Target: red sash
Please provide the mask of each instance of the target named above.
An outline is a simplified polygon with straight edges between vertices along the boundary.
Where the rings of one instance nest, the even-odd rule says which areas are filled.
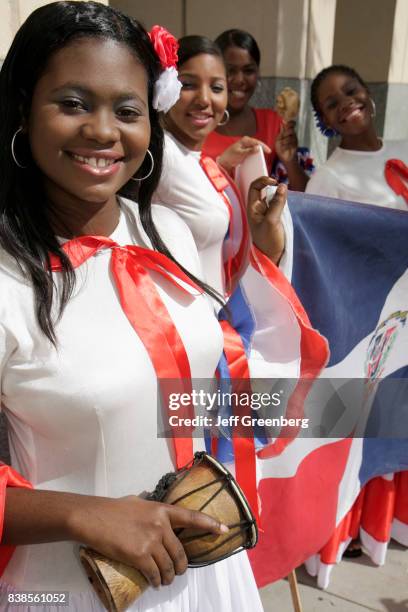
[[[70,260],[73,267],[77,268],[101,249],[107,248],[111,249],[111,270],[118,292],[122,308],[133,328],[142,341],[149,355],[157,375],[163,400],[168,408],[168,396],[170,392],[191,393],[191,372],[187,354],[181,338],[150,276],[150,272],[159,273],[181,291],[191,294],[182,283],[195,290],[196,294],[202,293],[201,289],[173,262],[163,254],[137,246],[121,246],[108,238],[96,236],[82,236],[66,243],[61,247]],[[189,437],[173,437],[177,468],[182,467],[193,458],[193,445],[191,437],[191,429],[187,428],[182,431]],[[50,254],[51,271],[62,271],[62,266],[58,257]],[[185,416],[190,416],[190,409],[186,407]],[[180,407],[178,415],[184,416]],[[180,389],[174,389],[179,382]]]
[[[408,206],[408,188],[407,184],[408,180],[408,167],[402,160],[396,159],[391,159],[386,162],[384,172],[385,178],[388,184],[391,188],[398,196],[402,196],[407,204]]]
[[[252,510],[259,527],[260,525],[258,498],[256,476],[256,454],[254,437],[248,437],[248,428],[241,426],[233,427],[233,444],[235,463],[235,472],[236,478],[243,490]],[[224,350],[230,373],[233,393],[240,393],[251,394],[251,387],[249,367],[243,343],[241,338],[237,331],[232,327],[228,321],[221,321],[224,338]],[[248,415],[251,413],[248,408]]]
[[[213,159],[207,156],[202,156],[200,162],[201,167],[214,187],[223,199],[228,209],[230,219],[229,232],[229,238],[232,245],[235,230],[234,215],[241,215],[243,229],[240,246],[236,254],[229,252],[225,264],[225,271],[227,294],[231,294],[244,270],[247,249],[249,244],[246,214],[237,195],[239,210],[234,210],[224,190],[233,185],[222,172]],[[259,524],[258,502],[256,480],[256,459],[254,438],[246,437],[244,427],[235,427],[233,431],[233,442],[236,478],[243,490],[250,504],[255,517]],[[242,340],[237,331],[226,321],[221,321],[224,338],[224,350],[230,373],[232,385],[234,392],[250,392],[250,378],[248,362]],[[213,444],[211,449],[215,450],[217,445]]]
[[[0,463],[0,540],[3,532],[4,513],[5,509],[6,491],[7,487],[13,487],[32,488],[32,484],[25,479],[11,467],[1,462]],[[2,575],[15,549],[15,546],[1,544],[0,549],[0,576]]]
[[[215,189],[223,200],[227,207],[230,221],[229,226],[229,231],[224,241],[224,261],[225,283],[226,294],[230,296],[238,283],[248,262],[249,245],[250,245],[248,225],[246,211],[235,183],[227,177],[213,159],[210,157],[202,155],[200,161],[201,167]],[[239,242],[239,247],[233,245],[235,241]]]

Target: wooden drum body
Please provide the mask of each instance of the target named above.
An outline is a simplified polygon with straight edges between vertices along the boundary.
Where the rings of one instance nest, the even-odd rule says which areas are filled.
[[[227,525],[231,529],[225,534],[205,534],[201,531],[188,529],[180,529],[175,532],[184,546],[189,563],[189,567],[198,567],[219,561],[245,548],[252,548],[257,543],[257,527],[252,513],[247,501],[232,475],[220,462],[205,453],[197,453],[192,467],[185,472],[180,471],[174,484],[169,489],[163,501],[170,504],[174,504],[188,509],[201,511]]]
[[[175,531],[185,550],[189,567],[200,567],[214,563],[245,549],[255,547],[258,535],[256,523],[248,503],[240,488],[231,474],[221,463],[206,453],[195,453],[193,463],[177,472],[163,476],[149,499],[177,505],[192,510],[202,511],[228,526],[230,531],[225,534],[212,534],[197,530],[180,528]],[[81,547],[80,558],[91,583],[106,609],[112,612],[122,612],[141,595],[148,586],[148,582],[138,570],[115,561],[107,559],[95,551]]]

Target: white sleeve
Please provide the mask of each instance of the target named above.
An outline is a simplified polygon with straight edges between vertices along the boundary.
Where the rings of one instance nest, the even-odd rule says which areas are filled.
[[[340,197],[338,178],[328,168],[323,165],[314,172],[311,177],[306,186],[306,193],[336,198]]]
[[[197,247],[190,229],[183,219],[173,210],[164,205],[156,203],[152,207],[152,214],[154,222],[163,241],[175,259],[185,268],[196,277],[202,279],[203,277]]]
[[[163,205],[156,204],[152,206],[152,214],[154,222],[162,239],[169,250],[178,263],[182,265],[185,269],[201,281],[206,282],[196,244],[190,229],[183,219],[175,212]],[[221,306],[215,299],[208,295],[204,294],[210,312],[214,315],[220,310]]]
[[[14,343],[8,334],[4,326],[0,322],[0,411],[1,407],[3,395],[3,375],[6,364],[15,347],[14,348]]]
[[[6,350],[6,338],[5,331],[3,327],[0,322],[0,397],[2,397],[2,374],[5,360],[7,351]],[[0,403],[0,410],[1,408],[1,401]]]
[[[2,403],[4,394],[3,390],[4,376],[7,365],[9,360],[18,348],[18,339],[15,334],[16,326],[18,319],[18,309],[14,292],[10,286],[8,277],[16,271],[12,266],[17,265],[13,263],[4,270],[3,265],[5,257],[3,251],[0,254],[0,407]],[[17,277],[21,284],[21,274]]]
[[[161,204],[165,206],[171,197],[169,187],[172,183],[171,178],[174,174],[175,170],[174,156],[171,141],[165,137],[164,144],[162,165],[162,169],[159,183],[152,197],[152,204]]]

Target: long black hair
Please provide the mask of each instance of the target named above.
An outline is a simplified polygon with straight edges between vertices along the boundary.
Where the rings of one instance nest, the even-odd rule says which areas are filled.
[[[160,61],[144,28],[135,20],[115,9],[95,2],[62,1],[46,5],[34,11],[18,31],[3,64],[0,75],[0,246],[16,260],[24,274],[31,280],[34,292],[36,315],[40,328],[52,343],[56,344],[52,307],[55,290],[49,263],[49,253],[57,255],[62,263],[62,288],[59,306],[60,316],[71,295],[75,284],[75,275],[71,265],[61,248],[52,228],[47,211],[47,202],[43,186],[43,175],[32,159],[27,139],[21,132],[16,139],[16,150],[20,163],[27,163],[24,169],[17,166],[11,155],[11,143],[16,130],[28,119],[34,88],[52,55],[75,39],[84,38],[110,39],[126,45],[130,49],[145,68],[148,79],[148,96],[151,137],[149,147],[154,159],[154,169],[149,178],[140,182],[130,181],[120,190],[119,194],[138,200],[141,222],[154,248],[174,260],[156,230],[151,213],[151,197],[157,187],[161,175],[163,152],[163,132],[159,122],[159,115],[152,105],[154,83],[162,71]],[[136,175],[144,176],[148,172],[150,165],[147,159]]]
[[[349,66],[339,64],[335,64],[321,70],[316,76],[312,82],[311,89],[311,101],[313,108],[317,115],[321,116],[321,110],[319,105],[318,96],[320,86],[327,77],[333,74],[341,74],[356,79],[365,90],[369,93],[369,88],[365,82],[355,69]]]
[[[215,43],[219,46],[223,53],[230,47],[235,46],[246,50],[257,65],[259,67],[261,59],[260,49],[254,37],[249,33],[243,30],[237,29],[230,29],[220,34],[215,40]]]

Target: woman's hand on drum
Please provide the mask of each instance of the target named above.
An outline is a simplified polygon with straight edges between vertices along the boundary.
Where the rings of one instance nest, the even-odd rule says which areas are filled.
[[[117,499],[101,498],[89,498],[89,504],[80,504],[71,521],[74,539],[87,545],[108,557],[134,567],[141,571],[151,585],[156,587],[170,584],[176,575],[183,574],[187,568],[187,558],[181,542],[174,533],[174,529],[186,527],[218,534],[228,531],[227,527],[211,517],[202,513],[171,505],[145,500],[134,495]]]
[[[283,226],[281,220],[281,216],[287,197],[287,187],[283,184],[279,184],[273,198],[267,202],[262,192],[268,186],[272,186],[277,185],[276,180],[266,177],[262,177],[252,182],[248,194],[248,204],[247,211],[249,224],[253,241],[256,246],[275,263],[278,263],[283,253],[285,245],[285,236]]]
[[[260,145],[264,153],[271,153],[271,149],[266,144],[259,140],[248,136],[244,136],[225,150],[217,159],[217,163],[226,171],[230,174],[232,173],[236,166],[243,162],[248,156],[256,152]]]

